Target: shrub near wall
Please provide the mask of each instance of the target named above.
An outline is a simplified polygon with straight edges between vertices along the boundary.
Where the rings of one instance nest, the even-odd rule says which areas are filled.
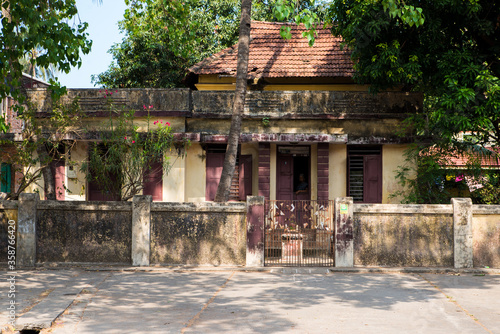
[[[218,204],[214,203],[151,203],[151,264],[193,264],[216,265],[245,265],[246,253],[246,203],[238,203]]]
[[[131,212],[132,208],[130,202],[66,202],[44,201],[39,203],[36,223],[37,235],[37,243],[36,247],[37,257],[37,262],[89,262],[116,263],[131,264]]]
[[[354,265],[405,266],[444,266],[449,267],[454,265],[453,245],[454,239],[452,210],[451,205],[381,205],[355,204],[354,209]]]

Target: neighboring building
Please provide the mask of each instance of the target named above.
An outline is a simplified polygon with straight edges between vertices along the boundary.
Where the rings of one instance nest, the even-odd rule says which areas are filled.
[[[355,202],[378,203],[398,203],[398,198],[389,198],[390,194],[399,189],[395,174],[397,167],[406,163],[402,154],[411,138],[398,135],[404,118],[422,107],[423,94],[394,91],[370,94],[367,86],[358,85],[352,80],[353,70],[348,51],[340,49],[340,39],[333,37],[328,30],[319,30],[315,45],[309,48],[306,40],[300,36],[302,28],[292,25],[292,40],[283,40],[279,34],[281,23],[252,22],[247,98],[241,131],[238,163],[231,193],[231,200],[244,200],[247,195],[260,195],[270,199],[286,200],[303,199],[320,200],[346,196],[354,197]],[[152,119],[170,123],[178,139],[189,139],[191,143],[184,158],[171,157],[172,167],[168,175],[156,175],[144,192],[154,195],[155,200],[182,202],[210,201],[214,197],[221,171],[230,124],[236,68],[236,46],[222,51],[190,68],[185,82],[192,89],[119,89],[111,96],[115,104],[135,109],[138,124],[144,124],[145,116],[143,105],[153,105]],[[102,195],[97,185],[87,184],[82,173],[61,162],[59,166],[66,200],[97,200],[110,199]],[[80,106],[92,117],[87,122],[97,130],[107,116],[103,95],[98,89],[69,90],[69,98],[80,96]],[[97,139],[89,135],[77,143],[70,152],[64,152],[73,160],[84,161],[88,153],[88,143]],[[30,93],[31,99],[38,103],[41,114],[49,109],[48,94],[44,89],[33,89]]]
[[[4,146],[0,144],[0,192],[4,192],[6,193],[12,191],[15,186],[18,182],[16,182],[16,176],[12,164],[6,162],[8,154],[12,152],[12,148]],[[17,116],[17,114],[13,108],[16,102],[12,97],[8,96],[0,101],[0,117],[6,120],[6,121],[9,126],[9,132],[6,136],[14,137],[19,135],[23,129],[24,124]],[[22,90],[37,88],[46,89],[50,85],[49,84],[39,79],[33,77],[27,74],[23,73],[22,78]]]

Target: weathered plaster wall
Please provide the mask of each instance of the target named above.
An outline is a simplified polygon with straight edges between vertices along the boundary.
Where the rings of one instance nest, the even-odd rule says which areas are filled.
[[[245,265],[246,243],[246,203],[219,204],[211,203],[153,203],[151,209],[151,264],[182,264]]]
[[[354,209],[354,265],[408,266],[444,266],[449,267],[454,265],[453,248],[454,232],[451,205],[385,205],[355,204]]]
[[[192,143],[188,150],[185,165],[186,166],[185,197],[185,202],[201,202],[205,201],[206,172],[206,157],[204,151],[199,143]]]
[[[186,185],[186,157],[180,157],[173,151],[165,153],[164,157],[169,159],[170,168],[168,171],[164,169],[163,173],[163,201],[174,202],[183,202],[185,198]]]
[[[329,154],[329,199],[332,200],[338,197],[346,197],[347,177],[347,173],[346,169],[347,163],[347,146],[342,144],[331,144]]]
[[[162,122],[164,125],[167,121],[172,128],[172,132],[176,133],[180,133],[185,132],[185,126],[184,117],[179,117],[151,116],[149,123],[149,129],[156,129],[158,125],[152,124],[156,121]],[[109,121],[109,117],[94,117],[91,113],[88,118],[84,119],[84,123],[89,131],[96,131],[103,130],[103,127],[106,128],[110,125]],[[134,117],[134,126],[138,126],[138,131],[143,132],[147,130],[148,125],[148,121],[146,117]],[[113,124],[116,126],[116,123]]]
[[[11,202],[13,203],[5,203],[11,205],[4,205],[0,204],[0,264],[7,264],[8,258],[8,242],[9,238],[8,229],[9,223],[8,225],[9,220],[14,220],[16,223],[16,231],[17,229],[17,203]]]
[[[36,251],[37,255],[37,262],[96,262],[119,263],[130,263],[131,259],[131,202],[117,202],[84,202],[48,202],[43,201],[39,203],[36,223],[37,237]]]
[[[483,267],[488,266],[492,268],[500,268],[500,205],[491,206],[479,205],[474,205],[473,210],[472,235],[473,235],[473,262],[475,267]]]
[[[243,119],[240,133],[277,134],[318,134],[341,135],[348,134],[354,143],[367,143],[365,138],[379,138],[378,141],[400,141],[395,132],[401,125],[401,119],[368,119],[364,120],[326,119],[270,119],[269,126],[263,126],[262,119]],[[188,118],[186,131],[222,135],[228,135],[230,127],[230,118]]]
[[[112,97],[104,97],[105,90],[99,89],[68,89],[68,94],[63,97],[62,102],[69,102],[78,96],[80,105],[83,111],[90,112],[94,112],[109,111],[108,103],[111,99],[113,103],[118,109],[127,108],[142,111],[144,106],[154,106],[154,110],[169,111],[185,111],[189,110],[190,98],[190,89],[180,89],[130,88],[113,90]],[[50,93],[45,89],[29,89],[29,96],[32,102],[36,102],[39,111],[47,111],[51,110],[51,102]]]
[[[252,155],[252,196],[257,196],[258,194],[258,162],[259,164],[258,155],[258,143],[242,143],[241,146],[241,154],[244,155]]]
[[[407,165],[404,154],[407,147],[407,145],[388,144],[382,146],[382,159],[383,167],[382,171],[383,175],[382,194],[382,203],[393,204],[401,203],[401,196],[391,198],[390,195],[402,189],[396,178],[396,171],[401,166]]]

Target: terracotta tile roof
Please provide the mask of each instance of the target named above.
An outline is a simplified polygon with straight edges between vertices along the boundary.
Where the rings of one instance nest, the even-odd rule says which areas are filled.
[[[329,29],[318,29],[315,43],[313,47],[309,47],[307,40],[301,34],[305,29],[303,25],[299,26],[295,24],[252,21],[251,26],[251,37],[249,63],[248,69],[249,79],[265,77],[352,77],[354,71],[349,51],[340,49],[341,38],[333,36]],[[237,45],[234,45],[192,66],[188,71],[197,74],[220,74],[232,76],[236,76]],[[292,27],[292,39],[284,40],[280,35],[280,27],[287,24]]]
[[[478,157],[479,160],[480,158],[481,167],[486,168],[496,168],[496,169],[500,168],[500,161],[498,160],[497,159],[495,155],[493,155],[489,157],[488,156]],[[469,158],[464,156],[457,156],[459,157],[450,156],[448,159],[450,163],[451,166],[460,167],[465,167],[469,161]],[[499,154],[500,154],[500,148],[495,148],[497,149],[489,149]]]

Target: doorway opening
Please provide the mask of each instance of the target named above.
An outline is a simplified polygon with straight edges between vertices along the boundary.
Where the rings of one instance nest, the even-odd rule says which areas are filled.
[[[277,169],[277,200],[310,200],[310,146],[298,146],[292,145],[284,146],[278,146]]]

